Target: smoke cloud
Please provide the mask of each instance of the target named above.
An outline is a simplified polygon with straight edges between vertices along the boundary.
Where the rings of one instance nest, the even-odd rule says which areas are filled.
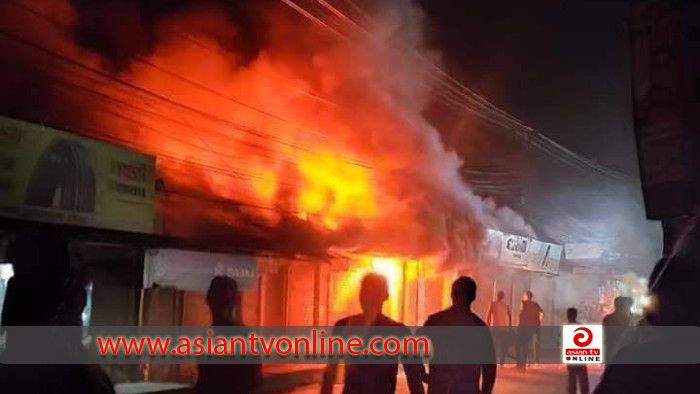
[[[190,211],[178,198],[164,199],[165,232],[182,237],[197,236],[215,231],[201,217],[264,239],[291,251],[339,249],[419,256],[440,256],[450,264],[474,259],[486,227],[532,236],[533,230],[518,213],[477,197],[460,176],[461,158],[444,144],[439,131],[422,116],[438,88],[430,68],[416,53],[439,65],[439,56],[424,49],[421,9],[408,0],[391,1],[374,6],[369,23],[358,28],[333,22],[322,28],[276,1],[153,1],[139,0],[94,2],[87,0],[57,1],[24,0],[22,6],[2,5],[0,20],[17,22],[6,25],[13,36],[2,36],[2,48],[15,58],[2,77],[19,95],[0,97],[3,112],[120,143],[156,155],[164,192],[217,201]],[[13,37],[36,43],[40,48],[28,47]]]

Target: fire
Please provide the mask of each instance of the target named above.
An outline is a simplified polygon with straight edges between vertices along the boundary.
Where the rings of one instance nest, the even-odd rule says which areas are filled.
[[[400,319],[400,307],[403,297],[404,281],[405,259],[394,257],[386,257],[365,255],[355,257],[351,263],[351,269],[346,273],[344,273],[340,281],[336,283],[335,290],[335,297],[333,301],[333,310],[338,313],[360,313],[358,300],[359,288],[359,283],[366,274],[374,272],[384,276],[387,280],[389,287],[389,298],[385,305],[384,313],[395,319]]]
[[[444,146],[440,134],[422,115],[437,88],[408,48],[406,56],[365,43],[347,43],[300,18],[286,7],[260,5],[260,18],[236,24],[247,13],[232,12],[227,3],[205,6],[187,2],[141,26],[142,20],[128,8],[100,8],[101,18],[120,27],[102,30],[102,23],[81,24],[90,14],[71,7],[92,7],[83,2],[24,0],[21,7],[3,5],[2,21],[13,34],[63,57],[57,58],[15,42],[1,42],[3,51],[12,53],[16,68],[40,75],[13,80],[46,81],[41,105],[26,105],[45,112],[26,116],[51,120],[52,125],[129,146],[156,156],[164,194],[206,197],[233,207],[201,210],[174,204],[163,209],[179,225],[166,228],[178,237],[202,235],[194,224],[188,233],[186,216],[194,222],[204,216],[230,227],[247,225],[264,236],[287,238],[288,233],[274,231],[280,223],[286,225],[295,220],[312,226],[287,226],[309,232],[295,235],[313,241],[316,233],[329,237],[323,248],[336,246],[383,255],[410,256],[452,256],[453,260],[469,258],[480,239],[483,226],[507,217],[473,195],[460,176],[461,158]],[[405,43],[421,51],[421,34],[407,34],[396,25],[399,14],[414,24],[415,10],[400,9],[398,14],[386,13],[389,19],[378,35],[391,47],[394,34],[413,41]],[[393,292],[400,291],[402,259],[368,258],[362,269],[379,269],[391,280]],[[100,30],[98,49],[75,37],[81,28]],[[8,81],[9,90],[23,91],[14,82]],[[137,26],[121,26],[121,20],[133,21]],[[126,50],[135,40],[144,45]],[[240,49],[256,43],[255,51]]]
[[[450,292],[452,282],[456,277],[455,271],[439,272],[436,269],[439,257],[433,256],[418,259],[405,256],[384,256],[366,254],[348,256],[350,269],[335,272],[331,285],[331,303],[329,307],[334,319],[361,312],[358,298],[360,282],[365,275],[372,272],[382,275],[386,278],[389,286],[389,297],[384,306],[383,313],[395,320],[401,321],[407,324],[422,324],[430,313],[434,313],[436,309],[447,307],[451,303]],[[425,303],[428,298],[432,299],[430,303]],[[428,286],[429,281],[432,285]]]
[[[403,270],[401,260],[397,258],[377,257],[373,257],[371,260],[371,270],[386,277],[389,284],[390,294],[401,285],[401,278]]]
[[[320,216],[323,224],[328,227],[333,229],[337,228],[339,219],[346,217],[365,220],[374,218],[377,213],[377,207],[368,169],[342,160],[331,152],[322,152],[312,159],[307,156],[303,156],[298,163],[299,170],[303,178],[300,194],[297,201],[297,208],[300,212]]]
[[[357,220],[371,220],[377,216],[377,204],[371,178],[371,169],[347,161],[334,152],[324,151],[316,153],[304,153],[297,156],[293,164],[293,173],[297,174],[294,186],[299,189],[290,196],[281,196],[280,191],[283,186],[280,174],[270,169],[260,169],[260,176],[252,180],[256,197],[264,204],[274,205],[280,198],[293,198],[291,210],[296,217],[305,221],[312,221],[329,229],[337,229],[342,221],[350,219]]]

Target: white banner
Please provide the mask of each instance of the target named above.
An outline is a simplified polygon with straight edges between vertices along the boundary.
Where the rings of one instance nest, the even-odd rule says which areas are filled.
[[[563,251],[563,246],[541,241],[528,237],[503,233],[499,231],[489,230],[487,239],[486,250],[486,256],[491,257],[493,246],[499,244],[495,238],[499,235],[501,235],[499,260],[504,263],[512,264],[531,271],[543,272],[553,274],[557,274]]]
[[[239,289],[246,289],[255,288],[257,284],[257,267],[255,257],[248,255],[235,255],[168,249],[147,250],[144,269],[144,288],[149,288],[155,285],[162,287],[173,287],[180,290],[191,290],[206,291],[213,277],[221,275],[230,277],[236,280]]]
[[[528,258],[527,270],[541,272],[552,274],[557,274],[562,253],[563,247],[559,245],[533,240],[531,243],[531,252]]]
[[[527,265],[527,257],[530,249],[531,239],[527,237],[515,235],[503,234],[503,240],[501,250],[501,255],[500,257],[501,261],[517,265]]]

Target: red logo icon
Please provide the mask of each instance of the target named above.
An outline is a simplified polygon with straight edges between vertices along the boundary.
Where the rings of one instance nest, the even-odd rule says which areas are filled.
[[[585,327],[581,327],[574,330],[575,334],[573,338],[573,342],[580,347],[585,347],[592,343],[593,337],[591,330]]]
[[[562,328],[562,362],[565,364],[601,364],[603,361],[603,331],[601,325],[589,325],[585,326],[579,325],[564,325]]]

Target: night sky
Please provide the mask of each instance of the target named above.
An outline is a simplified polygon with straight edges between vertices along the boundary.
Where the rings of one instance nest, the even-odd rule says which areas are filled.
[[[630,1],[574,0],[502,1],[420,0],[428,18],[428,34],[430,45],[443,53],[446,66],[469,87],[483,94],[493,102],[568,148],[611,168],[635,176],[638,172],[633,128],[629,69],[628,28]]]
[[[634,177],[639,177],[632,109],[631,69],[628,27],[632,1],[575,0],[495,1],[419,0],[427,16],[427,39],[431,48],[442,53],[444,66],[467,86],[562,145],[607,167]],[[589,172],[580,171],[540,154],[519,156],[495,170],[522,171],[524,190],[521,204],[496,195],[497,201],[512,206],[527,217],[541,237],[552,237],[560,242],[602,242],[628,256],[622,263],[643,274],[660,252],[661,237],[658,223],[646,221],[640,186],[632,184],[624,185]],[[468,158],[461,146],[479,143],[479,137],[466,138],[450,144]],[[501,151],[492,161],[507,161],[508,155]],[[523,150],[523,144],[511,144],[511,151]],[[490,137],[497,146],[503,137]],[[494,152],[493,146],[480,150]]]
[[[637,177],[638,171],[632,115],[628,26],[632,0],[490,0],[410,0],[420,3],[425,15],[424,31],[429,49],[441,54],[444,68],[467,86],[560,144],[607,167]],[[477,195],[493,199],[497,205],[507,205],[523,216],[541,238],[558,242],[606,242],[623,255],[633,253],[645,265],[640,271],[644,273],[658,255],[661,239],[658,225],[646,223],[640,186],[615,182],[589,171],[576,169],[540,154],[530,154],[520,138],[503,138],[513,133],[468,117],[463,110],[439,108],[432,112],[427,108],[425,115],[441,133],[447,148],[456,150],[464,161],[463,176]],[[108,72],[123,70],[133,56],[149,54],[158,43],[157,22],[199,1],[193,0],[110,0],[97,4],[87,0],[70,0],[77,11],[73,37],[82,47],[101,54]],[[254,58],[265,42],[255,10],[268,8],[268,3],[283,9],[306,27],[310,22],[276,0],[206,0],[222,7],[235,25],[243,27],[240,42],[213,30],[209,32],[219,42],[232,44],[227,50],[245,53],[248,60]],[[44,83],[32,76],[21,80],[23,68],[8,68],[3,75],[14,84],[36,87],[32,89],[9,89],[0,102],[26,110],[26,102],[46,119],[44,108],[34,98],[46,97]],[[391,5],[392,0],[352,0],[368,11],[380,5]],[[140,15],[135,26],[124,23],[136,14]],[[15,91],[23,91],[29,100],[18,100]],[[283,41],[286,46],[305,42],[299,39]],[[350,1],[338,0],[334,4],[343,4],[351,10]]]

